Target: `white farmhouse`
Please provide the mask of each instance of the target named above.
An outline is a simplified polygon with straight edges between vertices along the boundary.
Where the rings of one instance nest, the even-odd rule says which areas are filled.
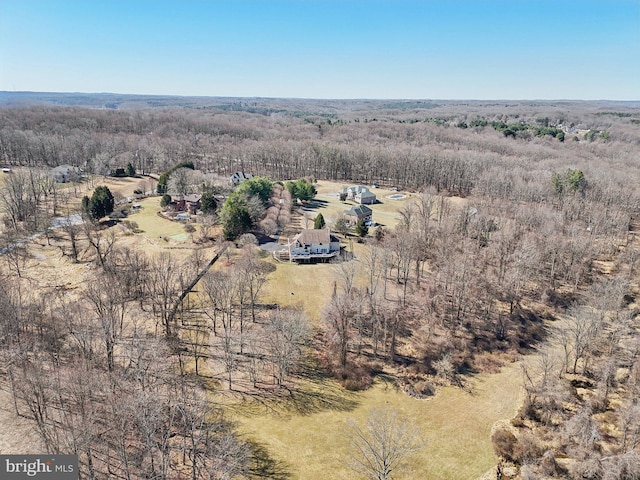
[[[299,261],[326,260],[337,256],[340,252],[340,242],[338,238],[331,234],[330,230],[326,229],[305,229],[288,242],[287,247],[274,254],[280,259],[288,259],[290,261]]]

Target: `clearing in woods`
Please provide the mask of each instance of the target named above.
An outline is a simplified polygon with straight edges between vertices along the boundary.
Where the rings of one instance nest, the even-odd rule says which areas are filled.
[[[521,399],[521,377],[518,362],[505,366],[498,374],[482,374],[470,379],[468,392],[456,387],[445,387],[434,397],[422,400],[413,398],[396,388],[393,384],[378,379],[373,387],[363,392],[349,392],[329,379],[307,379],[275,399],[269,400],[234,402],[228,405],[228,411],[248,438],[266,449],[271,457],[273,478],[303,479],[320,478],[345,480],[354,478],[354,473],[347,465],[350,454],[349,419],[362,425],[372,408],[393,407],[420,429],[427,443],[424,450],[410,457],[406,471],[394,478],[405,480],[420,478],[440,478],[466,480],[477,478],[493,467],[497,461],[490,440],[491,428],[495,422],[515,416]]]

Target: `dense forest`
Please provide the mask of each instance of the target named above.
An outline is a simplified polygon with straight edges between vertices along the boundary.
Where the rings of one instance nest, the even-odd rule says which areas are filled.
[[[0,340],[5,366],[1,372],[14,400],[16,413],[31,417],[48,452],[77,452],[85,478],[264,478],[254,446],[237,435],[221,409],[207,400],[208,384],[200,374],[198,362],[207,357],[219,367],[224,388],[264,388],[265,378],[274,374],[274,390],[292,385],[308,351],[320,367],[348,389],[366,389],[379,373],[392,374],[406,393],[422,399],[444,384],[465,388],[466,375],[494,370],[506,362],[536,354],[536,362],[523,361],[524,403],[516,419],[492,432],[501,478],[640,478],[640,409],[636,399],[640,376],[637,308],[640,212],[640,107],[625,102],[369,102],[234,99],[183,106],[119,109],[41,104],[0,108],[0,163],[7,168],[21,167],[2,189],[3,251]],[[197,171],[223,178],[238,170],[279,181],[302,179],[375,185],[411,192],[414,199],[399,211],[397,226],[357,235],[366,238],[355,262],[337,263],[332,294],[321,314],[319,326],[307,330],[304,311],[261,303],[260,290],[276,268],[252,249],[210,235],[203,246],[227,257],[228,268],[207,272],[209,259],[198,249],[178,260],[173,255],[137,251],[100,221],[67,226],[50,234],[72,264],[87,262],[86,291],[40,290],[25,269],[28,243],[12,249],[16,238],[42,230],[41,211],[60,208],[51,183],[38,176],[47,167],[70,164],[97,178],[129,165],[140,174],[160,174],[186,162]],[[273,213],[274,229],[287,227],[293,202],[286,189],[276,183],[262,201],[261,218],[247,219],[255,234],[266,233],[264,218]],[[193,278],[203,278],[197,303],[180,294],[194,287]],[[186,358],[195,360],[195,374],[185,371]],[[155,326],[151,333],[141,326],[147,321]]]

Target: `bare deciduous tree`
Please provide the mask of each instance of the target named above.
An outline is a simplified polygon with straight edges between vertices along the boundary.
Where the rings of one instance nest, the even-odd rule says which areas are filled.
[[[404,464],[410,455],[419,451],[424,447],[425,443],[421,438],[421,432],[408,419],[404,418],[396,411],[392,409],[374,410],[368,415],[364,428],[352,421],[350,423],[353,447],[353,454],[350,458],[349,463],[351,468],[372,480],[391,480],[392,475],[402,470]]]
[[[301,354],[301,350],[302,346],[309,336],[309,319],[299,310],[281,310],[276,312],[265,328],[265,333],[268,353],[276,372],[275,377],[278,385],[282,385],[287,375],[297,363]]]

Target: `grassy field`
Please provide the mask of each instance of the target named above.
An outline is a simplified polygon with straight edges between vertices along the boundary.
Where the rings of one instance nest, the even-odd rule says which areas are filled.
[[[142,234],[151,240],[159,240],[165,237],[170,237],[184,234],[185,232],[183,224],[158,217],[158,214],[161,210],[159,197],[150,197],[135,203],[141,204],[141,208],[139,212],[134,213],[129,216],[129,220],[138,224],[138,228],[141,230]]]
[[[307,213],[312,219],[319,213],[323,214],[325,221],[329,224],[335,220],[339,214],[358,204],[352,201],[341,202],[337,195],[338,190],[349,185],[333,182],[322,181],[317,183],[316,188],[318,192]],[[387,228],[393,228],[398,222],[400,218],[398,212],[401,208],[409,202],[414,194],[406,192],[396,192],[385,189],[376,189],[370,188],[372,192],[376,194],[378,203],[372,205],[368,205],[373,211],[373,220]],[[405,198],[397,200],[387,198],[394,194],[404,194]]]
[[[277,263],[277,269],[269,275],[268,280],[264,287],[263,300],[267,303],[277,303],[281,305],[301,306],[314,323],[319,321],[327,301],[331,297],[335,277],[334,266],[330,264],[317,264],[299,265],[295,263]]]
[[[438,479],[475,479],[494,466],[496,461],[489,438],[492,425],[497,421],[515,416],[520,394],[520,376],[517,364],[510,364],[498,374],[479,375],[470,380],[470,392],[454,387],[445,387],[433,398],[422,400],[411,398],[388,383],[379,381],[370,389],[364,392],[348,392],[329,379],[306,380],[292,389],[291,394],[285,391],[282,396],[271,400],[247,401],[230,405],[228,411],[248,438],[267,449],[271,457],[273,478],[308,479],[348,479],[357,478],[347,465],[350,451],[349,419],[362,424],[372,408],[393,407],[420,429],[427,444],[423,451],[411,457],[407,470],[394,478],[403,479],[429,478]]]

